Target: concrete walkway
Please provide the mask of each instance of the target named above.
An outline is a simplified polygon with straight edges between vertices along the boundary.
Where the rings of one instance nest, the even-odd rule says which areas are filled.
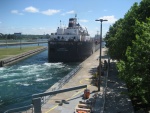
[[[109,77],[108,75],[107,82],[106,94],[105,105],[105,113],[134,113],[134,112],[131,100],[130,99],[127,94],[128,92],[127,88],[125,83],[117,77],[117,75],[116,62],[112,61],[111,60],[110,68]]]
[[[98,90],[97,86],[94,85],[92,80],[93,73],[95,73],[98,65],[99,65],[98,56],[99,58],[99,51],[97,51],[83,62],[81,63],[82,67],[70,81],[63,86],[62,89],[64,89],[78,86],[83,85],[87,85],[89,90],[90,90],[90,95],[89,99],[86,100],[83,98],[84,90],[85,89],[75,90],[59,94],[54,95],[47,103],[42,106],[42,113],[74,113],[75,111],[76,106],[78,105],[81,100],[82,102],[89,101],[93,101],[92,108],[93,113],[103,113],[104,111],[107,113],[122,113],[122,108],[125,107],[124,109],[128,108],[128,112],[131,113],[133,112],[132,106],[130,102],[131,101],[122,101],[126,103],[124,103],[119,106],[118,105],[120,104],[115,102],[121,102],[119,101],[112,101],[115,103],[110,102],[109,99],[111,99],[111,95],[109,98],[108,93],[108,92],[106,89],[107,93],[107,98],[106,96],[107,101],[105,101],[105,88],[107,84],[107,72],[104,73],[104,76],[101,76],[102,83],[101,84],[100,90],[98,93],[97,89]],[[106,58],[107,60],[106,49],[107,48],[103,48],[102,51],[102,61],[103,63]],[[125,96],[121,96],[121,98],[128,98]],[[109,105],[114,106],[115,104],[115,107],[110,107]],[[119,91],[116,93],[119,94]],[[113,95],[115,92],[114,90]],[[120,100],[120,98],[117,99]],[[109,73],[112,74],[114,73]]]
[[[82,63],[82,67],[78,73],[77,71],[77,73],[69,82],[65,84],[62,88],[63,89],[74,87],[82,85],[88,85],[88,88],[90,91],[91,92],[90,97],[88,100],[90,100],[94,99],[93,95],[97,95],[97,99],[98,98],[100,99],[92,106],[94,107],[96,105],[100,106],[98,107],[96,106],[97,109],[93,109],[96,111],[94,112],[97,113],[99,112],[101,108],[100,107],[101,105],[96,104],[99,100],[100,102],[99,104],[102,104],[102,100],[101,102],[103,91],[103,86],[101,86],[100,91],[101,92],[97,92],[98,88],[92,84],[92,78],[91,80],[92,75],[96,70],[97,67],[99,63],[98,59],[99,55],[99,51],[97,51],[83,62]],[[83,98],[84,89],[76,90],[59,94],[56,95],[51,98],[47,103],[42,106],[42,113],[64,113],[68,112],[69,113],[74,113],[75,109],[75,108],[79,102],[80,101],[88,101]],[[59,102],[63,100],[67,100],[67,102],[64,102],[61,106]],[[102,55],[104,55],[104,52],[102,52]],[[105,49],[102,50],[105,51]]]

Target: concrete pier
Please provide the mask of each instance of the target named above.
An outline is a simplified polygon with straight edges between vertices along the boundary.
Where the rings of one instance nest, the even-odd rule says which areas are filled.
[[[28,57],[38,53],[42,51],[46,50],[46,47],[42,47],[34,50],[31,50],[27,52],[20,54],[10,57],[6,58],[0,60],[0,67],[2,67],[15,63]]]
[[[93,107],[95,111],[94,113],[99,112],[102,106],[103,102],[103,96],[102,98],[105,83],[103,82],[102,83],[100,89],[101,89],[100,92],[97,92],[98,89],[93,82],[92,79],[93,74],[96,72],[98,64],[99,64],[99,59],[98,61],[99,55],[99,51],[96,51],[95,53],[88,58],[83,62],[81,64],[82,67],[71,80],[62,87],[62,89],[64,89],[81,85],[87,85],[87,87],[90,91],[90,98],[88,99],[83,99],[84,89],[80,90],[76,90],[62,93],[61,94],[57,94],[51,98],[50,99],[47,103],[42,106],[42,113],[72,113],[74,112],[77,105],[78,103],[79,105],[79,101],[94,100],[96,104],[96,98],[93,96],[96,95],[99,100],[101,105],[97,105],[100,107],[94,108],[94,105]],[[103,48],[102,54],[104,57],[106,49]],[[63,100],[68,101],[66,102],[62,102]],[[102,77],[102,78],[104,81],[105,77]],[[104,60],[103,58],[102,60]]]
[[[76,75],[71,78],[61,89],[63,89],[80,86],[81,85],[87,85],[87,89],[89,89],[90,93],[90,97],[87,99],[84,98],[84,90],[86,89],[82,89],[71,91],[65,92],[52,96],[46,103],[42,105],[41,112],[44,113],[76,113],[76,109],[80,103],[81,104],[83,102],[88,102],[86,101],[92,102],[91,107],[92,113],[104,113],[105,111],[105,106],[108,104],[106,100],[106,94],[109,93],[106,89],[107,89],[107,85],[108,71],[105,70],[103,76],[101,76],[101,80],[100,91],[98,91],[98,89],[93,80],[93,75],[96,71],[99,64],[99,59],[98,61],[99,55],[99,51],[96,51],[95,53],[88,58],[83,62],[81,64],[82,68],[76,73]],[[116,113],[117,111],[123,113],[124,113],[128,112],[133,113],[133,108],[131,102],[132,101],[123,101],[126,102],[119,106],[121,108],[118,108],[118,104],[110,103],[113,107],[105,112],[108,113]],[[106,48],[102,48],[102,61],[103,63],[105,59],[106,60],[108,61],[108,58],[106,54],[107,49]],[[129,100],[130,100],[127,95],[121,95],[121,96],[116,99]],[[115,95],[119,95],[121,93],[122,89],[119,89],[116,93]],[[116,100],[115,102],[120,102]],[[109,99],[107,96],[107,100]],[[125,91],[124,88],[123,91]]]

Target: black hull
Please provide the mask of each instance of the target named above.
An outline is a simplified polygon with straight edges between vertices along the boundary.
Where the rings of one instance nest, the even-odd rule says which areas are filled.
[[[49,41],[48,44],[48,62],[79,62],[84,60],[88,57],[94,52],[96,51],[95,48],[94,43],[92,42],[80,42],[82,41],[77,42],[73,41],[75,42],[58,41]]]

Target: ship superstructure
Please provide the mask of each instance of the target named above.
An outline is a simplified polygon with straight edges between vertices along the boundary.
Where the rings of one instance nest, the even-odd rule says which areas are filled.
[[[68,26],[67,28],[63,27],[62,28],[60,24],[60,27],[57,28],[57,32],[56,33],[52,33],[51,35],[51,39],[57,41],[89,41],[90,39],[90,37],[86,28],[81,27],[79,23],[77,23],[77,18],[71,18],[70,17]]]

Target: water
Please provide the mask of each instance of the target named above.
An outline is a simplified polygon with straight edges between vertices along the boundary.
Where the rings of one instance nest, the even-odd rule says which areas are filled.
[[[55,83],[57,82],[66,75],[78,65],[80,63],[72,63],[68,64],[62,63],[48,63],[47,57],[48,57],[47,53],[48,51],[47,50],[40,53],[29,58],[19,62],[11,66],[5,67],[0,68],[0,112],[10,108],[17,107],[30,104],[31,102],[31,95],[36,93],[40,93],[45,91],[49,88]]]
[[[26,105],[31,104],[31,98],[32,94],[44,92],[48,89],[55,83],[57,82],[66,75],[78,65],[80,63],[72,63],[68,64],[62,63],[48,63],[48,52],[47,50],[38,54],[26,59],[19,62],[11,66],[0,68],[0,113],[6,110],[11,108],[18,107]],[[22,47],[29,46],[37,46],[37,44],[33,44],[29,45],[22,45]],[[42,43],[44,44],[38,44],[41,46],[47,46],[47,43]],[[8,48],[16,47],[20,47],[20,45],[16,45],[18,46],[8,46]],[[105,44],[104,42],[102,47],[106,45]],[[1,46],[2,48],[6,46]]]

